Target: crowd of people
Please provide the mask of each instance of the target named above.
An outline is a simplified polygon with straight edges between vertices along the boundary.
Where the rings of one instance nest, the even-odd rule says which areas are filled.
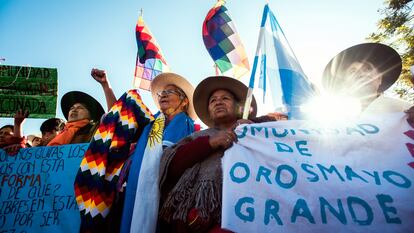
[[[207,77],[194,88],[186,78],[174,73],[162,73],[153,79],[151,85],[151,94],[159,111],[153,115],[144,104],[136,90],[129,91],[117,100],[104,70],[92,69],[91,76],[101,84],[106,98],[108,112],[90,95],[77,91],[68,92],[61,98],[61,108],[66,121],[58,118],[47,119],[40,127],[41,135],[30,135],[25,138],[22,134],[22,123],[31,114],[20,110],[16,112],[14,125],[6,125],[0,128],[0,147],[13,155],[21,148],[39,146],[54,146],[90,142],[89,147],[82,161],[75,180],[75,193],[81,215],[81,232],[229,232],[220,228],[221,214],[222,171],[221,158],[226,150],[238,141],[234,131],[238,125],[283,120],[287,120],[287,116],[280,113],[271,113],[256,118],[257,106],[254,96],[252,102],[248,119],[242,119],[242,109],[247,93],[247,86],[235,79],[223,76]],[[408,121],[414,128],[414,108],[409,104],[400,100],[391,100],[383,96],[383,92],[397,80],[401,71],[401,58],[391,47],[375,43],[368,43],[354,46],[342,52],[332,59],[325,70],[323,84],[328,91],[354,96],[362,101],[363,113],[377,114],[406,111]],[[194,122],[198,118],[208,127],[203,130]],[[101,170],[100,163],[107,168]]]

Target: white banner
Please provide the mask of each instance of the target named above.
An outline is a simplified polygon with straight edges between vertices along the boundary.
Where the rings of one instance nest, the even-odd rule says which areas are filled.
[[[396,113],[370,119],[362,119],[357,122],[346,122],[346,125],[334,127],[323,127],[307,121],[283,121],[239,126],[236,130],[240,141],[226,151],[223,161],[223,192],[222,227],[237,232],[397,232],[414,232],[414,129],[409,126],[404,113]]]

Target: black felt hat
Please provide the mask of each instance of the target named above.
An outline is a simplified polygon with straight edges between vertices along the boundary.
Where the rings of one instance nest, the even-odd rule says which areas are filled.
[[[346,49],[341,52],[332,59],[325,68],[322,79],[322,83],[325,89],[330,90],[336,90],[342,86],[343,75],[349,66],[354,62],[368,62],[372,64],[382,76],[381,84],[379,87],[378,92],[383,92],[396,82],[402,70],[402,61],[400,55],[392,48],[386,45],[378,43],[362,43],[364,44],[359,44]]]
[[[91,96],[83,92],[77,91],[72,91],[67,93],[62,97],[61,102],[61,108],[65,118],[68,120],[68,116],[70,108],[74,105],[74,104],[79,103],[83,104],[88,110],[92,119],[90,120],[94,120],[98,121],[105,112],[103,108],[99,102]]]

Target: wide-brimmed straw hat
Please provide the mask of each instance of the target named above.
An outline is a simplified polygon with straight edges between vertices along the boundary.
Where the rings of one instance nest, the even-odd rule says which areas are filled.
[[[105,112],[103,108],[99,102],[91,96],[83,92],[77,91],[72,91],[67,93],[62,97],[61,102],[61,108],[63,113],[66,120],[68,120],[68,116],[70,108],[75,104],[78,103],[84,104],[85,106],[88,110],[92,119],[90,120],[93,120],[98,121]]]
[[[241,82],[236,79],[224,76],[213,76],[205,79],[199,83],[194,92],[194,102],[195,110],[198,116],[203,123],[210,127],[214,126],[214,121],[210,118],[208,110],[208,101],[213,92],[217,90],[222,89],[229,91],[233,94],[238,102],[243,106],[245,102],[247,94],[248,87]],[[255,99],[253,95],[251,106],[252,109],[249,115],[249,118],[255,117],[257,113],[257,104]]]
[[[167,73],[162,73],[156,76],[152,81],[150,86],[152,95],[152,97],[158,109],[160,109],[160,105],[159,107],[157,92],[158,93],[164,90],[166,86],[170,85],[174,85],[180,88],[184,92],[187,97],[189,101],[188,111],[187,112],[190,117],[194,120],[198,119],[197,118],[197,115],[194,109],[193,100],[194,88],[189,81],[188,81],[183,77],[177,74],[173,73],[165,72]]]
[[[27,143],[31,146],[33,146],[33,141],[37,138],[41,139],[41,136],[37,134],[31,134],[33,135],[28,135],[27,138]]]
[[[351,47],[344,50],[335,56],[328,64],[325,68],[322,79],[322,83],[325,89],[330,90],[336,90],[344,88],[342,85],[344,77],[342,77],[349,66],[354,62],[368,62],[372,64],[382,76],[381,84],[379,87],[378,92],[382,92],[388,89],[392,85],[394,84],[399,77],[402,67],[402,61],[400,55],[392,48],[386,45],[378,43],[363,43]]]

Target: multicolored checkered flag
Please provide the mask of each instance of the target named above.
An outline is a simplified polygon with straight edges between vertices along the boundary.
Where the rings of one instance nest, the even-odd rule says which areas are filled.
[[[153,78],[157,75],[163,72],[168,72],[169,68],[155,39],[152,35],[149,29],[145,24],[142,16],[140,16],[137,23],[136,28],[136,37],[138,49],[134,79],[133,83],[134,87],[143,89],[150,90],[150,84]]]
[[[227,9],[224,5],[224,1],[219,1],[208,13],[204,21],[202,30],[204,43],[210,55],[214,60],[216,65],[223,74],[237,78],[242,76],[250,70],[248,59],[243,45],[232,21],[227,12]]]

